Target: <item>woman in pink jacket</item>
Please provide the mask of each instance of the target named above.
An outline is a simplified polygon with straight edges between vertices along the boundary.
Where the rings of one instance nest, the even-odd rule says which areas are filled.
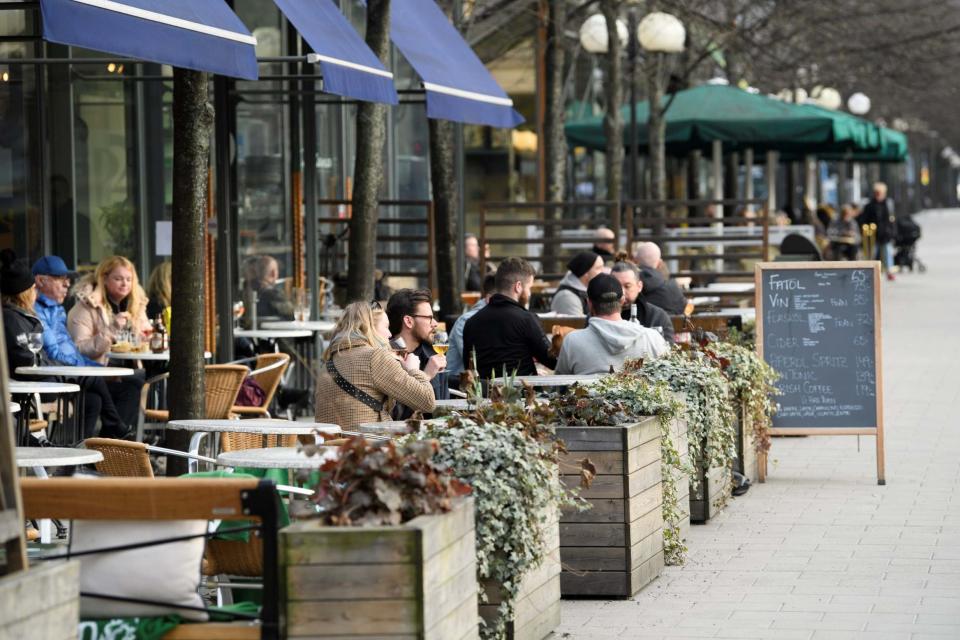
[[[143,338],[149,335],[150,325],[145,312],[147,298],[139,283],[135,267],[131,261],[121,256],[114,256],[106,259],[99,265],[94,274],[83,277],[74,288],[77,301],[68,315],[68,331],[82,354],[106,365],[108,351],[121,332],[128,329]]]

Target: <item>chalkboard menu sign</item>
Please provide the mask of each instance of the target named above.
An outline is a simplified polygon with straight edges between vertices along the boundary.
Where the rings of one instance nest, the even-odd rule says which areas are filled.
[[[879,263],[870,261],[856,262],[782,262],[757,264],[756,272],[757,347],[760,354],[781,376],[777,386],[782,394],[775,399],[780,407],[773,417],[772,434],[878,435],[878,471],[882,480],[882,392]]]

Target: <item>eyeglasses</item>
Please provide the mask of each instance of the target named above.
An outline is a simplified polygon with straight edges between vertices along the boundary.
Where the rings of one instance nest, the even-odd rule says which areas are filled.
[[[436,319],[434,315],[429,315],[411,314],[411,317],[418,318],[422,318],[427,319],[432,322],[436,322]]]

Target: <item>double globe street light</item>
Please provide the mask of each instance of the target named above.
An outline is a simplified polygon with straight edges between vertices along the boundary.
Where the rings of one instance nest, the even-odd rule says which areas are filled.
[[[637,60],[640,49],[657,56],[656,86],[660,89],[650,96],[650,128],[659,127],[661,113],[653,105],[658,105],[665,81],[659,74],[663,54],[682,52],[685,46],[686,34],[683,24],[673,15],[661,12],[652,12],[638,22],[636,11],[630,8],[627,15],[627,22],[617,18],[616,30],[621,47],[626,46],[628,63],[631,140],[630,167],[630,195],[633,200],[638,198],[638,181],[637,177],[638,149],[636,113],[637,93]],[[586,18],[579,31],[579,41],[584,50],[593,54],[605,54],[609,52],[609,35],[606,18],[601,12]],[[663,135],[659,135],[659,144],[650,146],[650,155],[657,155],[662,166],[664,154]],[[609,113],[618,110],[620,105],[607,104],[606,107]],[[608,78],[607,82],[619,82],[620,78]],[[611,198],[617,199],[620,194],[607,194]]]

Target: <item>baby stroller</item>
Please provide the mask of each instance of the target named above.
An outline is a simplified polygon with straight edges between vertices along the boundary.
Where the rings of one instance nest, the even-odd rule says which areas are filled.
[[[896,251],[893,262],[902,269],[913,271],[915,265],[920,273],[925,273],[926,265],[916,256],[916,245],[922,234],[921,228],[909,213],[897,217],[895,243]]]

